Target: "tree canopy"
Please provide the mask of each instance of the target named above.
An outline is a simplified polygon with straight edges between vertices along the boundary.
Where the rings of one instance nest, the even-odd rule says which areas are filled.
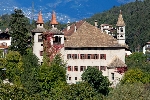
[[[9,24],[10,24],[11,31],[10,31],[11,33],[10,34],[12,38],[11,43],[10,50],[17,51],[22,55],[26,53],[26,49],[28,48],[28,44],[29,36],[28,37],[29,32],[27,26],[30,24],[29,21],[24,15],[22,11],[22,10],[15,9],[14,11],[15,12],[11,14],[11,19]]]
[[[104,95],[107,95],[109,92],[109,87],[110,83],[107,77],[103,76],[101,70],[100,72],[97,68],[93,67],[88,67],[82,75],[82,80],[90,84],[95,90],[95,91]]]

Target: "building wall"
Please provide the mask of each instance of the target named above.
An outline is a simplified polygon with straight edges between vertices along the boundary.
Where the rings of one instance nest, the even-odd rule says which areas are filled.
[[[107,50],[64,50],[64,47],[61,52],[63,53],[64,57],[63,57],[66,62],[67,60],[67,66],[78,66],[78,71],[73,71],[75,70],[69,71],[67,71],[67,75],[68,77],[67,82],[70,83],[75,83],[79,81],[81,81],[81,76],[83,72],[84,71],[80,71],[80,66],[100,66],[98,67],[103,66],[109,66],[107,65],[112,62],[112,60],[116,57],[120,58],[124,63],[125,61],[125,49],[118,49],[107,48]],[[79,59],[67,59],[67,54],[80,54],[78,55],[83,54],[106,54],[106,60],[104,59],[80,59],[80,56]],[[110,81],[114,81],[112,80],[111,79],[111,75],[108,74],[110,74],[115,71],[114,70],[113,68],[113,70],[107,69],[107,67],[106,68],[105,72],[104,70],[102,70],[103,74],[103,75],[108,77]],[[115,72],[115,78],[117,77],[121,77],[122,75],[121,76]],[[71,77],[71,80],[69,80],[69,77]],[[77,80],[75,80],[75,77],[77,77]]]
[[[0,39],[0,44],[5,43],[3,42],[7,43],[7,46],[10,46],[11,44],[11,36],[10,39]]]
[[[42,42],[38,42],[38,36],[43,34],[41,33],[35,33],[34,38],[33,52],[39,59],[40,64],[42,61],[43,63],[43,56],[40,55],[40,52],[43,51],[43,46],[40,45],[43,44],[43,39]]]

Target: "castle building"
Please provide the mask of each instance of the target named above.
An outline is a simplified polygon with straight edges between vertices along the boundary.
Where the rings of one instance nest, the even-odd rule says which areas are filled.
[[[55,12],[53,12],[51,22],[50,21],[51,26],[50,30],[45,30],[43,27],[43,22],[40,12],[39,14],[37,22],[37,28],[32,31],[34,36],[34,40],[33,53],[38,56],[40,60],[42,63],[42,58],[41,51],[45,50],[49,55],[50,59],[52,59],[57,53],[61,53],[62,55],[62,59],[67,62],[67,83],[71,84],[74,83],[81,81],[81,76],[85,69],[89,67],[96,67],[97,69],[102,71],[104,76],[107,76],[111,83],[112,82],[114,86],[118,83],[121,78],[123,74],[127,69],[127,65],[125,63],[125,50],[127,46],[125,43],[125,24],[123,20],[121,12],[119,15],[118,21],[116,25],[117,27],[117,39],[112,36],[101,31],[102,30],[96,27],[98,26],[94,26],[85,21],[80,21],[70,25],[70,22],[68,22],[67,27],[62,31],[61,31],[57,29],[58,21],[57,23]],[[40,35],[44,36],[43,37],[41,41],[38,41]]]
[[[43,27],[44,23],[41,12],[39,12],[38,18],[36,23],[37,25],[36,29],[34,29],[32,30],[33,40],[33,53],[39,58],[39,62],[42,63],[43,61],[43,39],[42,36],[44,31],[45,33],[46,29]]]

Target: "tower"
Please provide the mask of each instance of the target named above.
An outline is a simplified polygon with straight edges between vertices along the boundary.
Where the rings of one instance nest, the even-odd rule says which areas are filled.
[[[57,28],[55,27],[59,24],[58,23],[56,19],[56,15],[54,11],[53,10],[52,15],[50,24],[52,27],[53,28]]]
[[[42,39],[43,35],[43,32],[47,31],[46,30],[43,26],[44,22],[43,21],[42,15],[40,10],[38,17],[36,24],[37,24],[37,28],[32,30],[33,40],[34,40],[33,47],[33,52],[39,59],[39,63],[42,63],[43,61],[43,37]]]
[[[116,25],[117,29],[117,39],[119,43],[123,45],[124,43],[125,45],[125,24],[123,19],[121,9],[120,11],[120,15],[119,13],[118,21]]]

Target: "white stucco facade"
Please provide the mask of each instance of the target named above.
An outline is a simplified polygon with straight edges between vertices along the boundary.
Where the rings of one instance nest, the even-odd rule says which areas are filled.
[[[84,49],[80,50],[64,50],[64,47],[61,52],[62,54],[63,52],[63,58],[66,62],[67,60],[67,67],[70,66],[72,67],[71,71],[68,71],[67,69],[67,83],[71,84],[74,83],[78,82],[82,80],[81,77],[81,76],[84,71],[81,71],[80,68],[81,66],[85,66],[87,68],[89,66],[98,66],[100,71],[100,67],[105,67],[105,70],[101,70],[102,71],[104,76],[107,76],[111,83],[112,81],[114,85],[115,83],[116,85],[117,80],[121,79],[122,75],[122,74],[117,73],[116,70],[117,69],[112,69],[107,67],[112,61],[115,57],[117,57],[123,61],[124,63],[125,61],[125,49],[111,48],[105,48],[104,50],[100,50],[100,48],[97,48],[97,50],[82,50]],[[81,59],[80,56],[82,54],[97,54],[99,55],[98,59]],[[69,60],[67,56],[69,54],[77,54],[78,56],[78,58],[76,59],[70,58]],[[106,54],[106,59],[100,59],[100,54]],[[74,70],[74,66],[78,67],[78,71],[76,71]],[[112,74],[114,75],[114,79],[112,79]]]
[[[43,63],[43,58],[42,54],[43,50],[43,46],[42,33],[35,33],[34,36],[34,41],[33,48],[33,52],[39,59],[40,64],[42,61]],[[39,41],[39,38],[41,38],[42,41]],[[40,37],[40,36],[41,36],[42,37]]]

